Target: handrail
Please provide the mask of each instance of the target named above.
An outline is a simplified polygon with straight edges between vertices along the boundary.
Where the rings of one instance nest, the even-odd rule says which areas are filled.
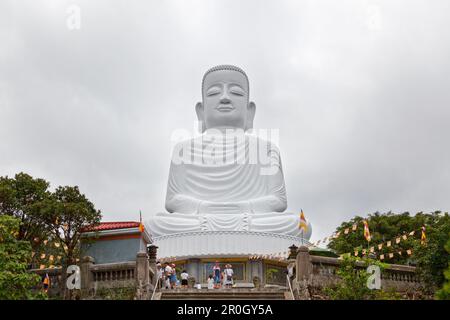
[[[156,281],[154,289],[150,300],[153,300],[154,298],[155,292],[156,294],[156,289],[158,288],[158,284],[160,280],[160,278],[161,277],[157,276],[157,281]]]
[[[289,285],[290,293],[291,291],[292,300],[295,300],[295,298],[292,288],[289,276],[287,273],[286,277]]]

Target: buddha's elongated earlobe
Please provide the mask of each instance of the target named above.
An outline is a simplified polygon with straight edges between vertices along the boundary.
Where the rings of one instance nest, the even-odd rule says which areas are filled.
[[[205,121],[204,116],[204,107],[202,103],[200,102],[198,102],[195,107],[198,121],[200,126],[199,130],[203,133],[206,129]]]
[[[253,129],[253,123],[255,115],[256,110],[256,106],[254,102],[249,102],[248,106],[247,107],[247,118],[245,126],[245,131]]]

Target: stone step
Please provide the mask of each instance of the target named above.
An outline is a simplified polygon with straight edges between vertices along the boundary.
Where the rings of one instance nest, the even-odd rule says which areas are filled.
[[[181,290],[171,291],[162,291],[160,300],[285,300],[285,292],[277,290],[278,291],[266,291],[238,290],[229,291],[227,290],[209,290],[211,291],[203,290]]]

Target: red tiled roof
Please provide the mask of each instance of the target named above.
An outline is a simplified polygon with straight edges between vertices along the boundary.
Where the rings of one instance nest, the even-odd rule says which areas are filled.
[[[113,230],[117,229],[134,228],[135,228],[139,227],[140,223],[139,222],[131,221],[120,221],[118,222],[102,222],[98,225],[84,228],[82,232],[95,231]]]

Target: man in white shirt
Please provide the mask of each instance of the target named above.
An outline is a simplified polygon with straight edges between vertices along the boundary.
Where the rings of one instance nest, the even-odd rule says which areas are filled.
[[[169,263],[166,263],[166,266],[164,270],[165,274],[165,288],[168,289],[170,288],[170,277],[173,271]]]

